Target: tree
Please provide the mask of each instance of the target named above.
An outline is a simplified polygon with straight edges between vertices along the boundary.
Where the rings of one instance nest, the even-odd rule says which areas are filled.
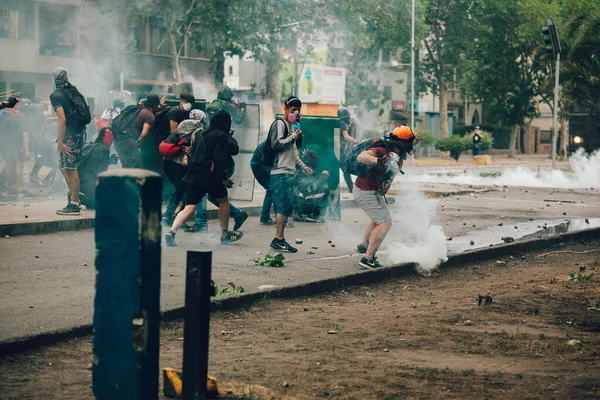
[[[425,25],[426,29],[423,42],[426,52],[422,66],[430,89],[439,96],[440,122],[440,131],[441,137],[448,137],[449,133],[448,124],[448,93],[449,85],[453,82],[456,69],[460,69],[469,43],[473,40],[474,35],[472,15],[472,9],[476,3],[471,0],[426,0],[425,17]]]

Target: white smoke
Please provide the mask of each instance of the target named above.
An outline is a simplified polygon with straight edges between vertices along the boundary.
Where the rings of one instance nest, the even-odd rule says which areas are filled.
[[[390,207],[393,219],[393,225],[385,240],[384,245],[386,253],[385,258],[395,264],[409,262],[416,262],[420,272],[426,273],[437,267],[440,263],[447,260],[447,253],[446,238],[443,228],[437,219],[436,212],[437,200],[427,199],[424,194],[413,187],[405,185],[396,197],[395,205]]]
[[[569,159],[570,167],[570,172],[554,169],[531,169],[524,167],[507,167],[497,176],[483,176],[472,170],[455,175],[441,174],[437,175],[431,174],[414,174],[407,179],[414,182],[425,182],[446,183],[470,185],[499,185],[529,187],[570,188],[600,188],[600,150],[588,155],[581,149]]]

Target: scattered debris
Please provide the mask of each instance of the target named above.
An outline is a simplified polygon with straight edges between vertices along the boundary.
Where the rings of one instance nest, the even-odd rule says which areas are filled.
[[[333,242],[330,240],[329,239],[328,244],[331,244]]]
[[[504,261],[496,261],[496,264],[501,265],[505,265],[508,264]]]
[[[257,288],[260,290],[272,289],[277,287],[276,285],[272,285],[269,284],[265,285],[261,285]]]
[[[318,246],[311,246],[311,249],[318,249]]]
[[[514,229],[518,229],[518,226],[514,226]]]
[[[416,308],[417,307],[415,303],[410,303],[409,307],[412,308]]]
[[[337,246],[335,244],[331,244],[331,247],[335,248]]]
[[[89,265],[86,263],[83,264],[84,268],[85,267]]]
[[[36,259],[39,259],[39,256],[35,256]]]
[[[477,300],[478,306],[481,306],[483,304],[485,305],[490,304],[494,301],[493,300],[492,296],[487,295],[483,296],[479,295]]]
[[[330,330],[329,332],[328,330],[328,334],[335,334],[338,332],[334,330]]]
[[[506,243],[512,243],[516,240],[514,238],[509,236],[504,236],[506,237],[501,237],[501,241],[502,240]]]
[[[464,322],[464,326],[472,326],[472,322],[471,320],[467,320]]]
[[[447,237],[446,239],[447,241],[451,241],[454,239],[451,237]]]
[[[503,223],[502,222],[497,225],[499,226],[503,226]]]
[[[474,241],[470,241],[470,245],[474,245],[476,243]]]
[[[28,218],[28,215],[25,215],[25,218]]]
[[[566,342],[568,346],[579,346],[583,343],[579,340],[575,339],[571,339]]]
[[[314,251],[310,250],[309,249],[306,253],[308,254],[306,255],[313,255],[316,253]]]
[[[285,387],[285,388],[289,387],[289,383],[286,381],[287,382],[283,382],[283,387]]]
[[[389,352],[389,349],[388,348],[384,348],[383,351],[383,352],[387,352],[385,353]]]
[[[285,258],[282,253],[278,253],[278,254],[274,256],[270,253],[268,253],[265,257],[265,259],[257,258],[252,259],[256,266],[280,267],[284,267],[284,263],[282,262],[286,259]]]
[[[299,239],[296,239],[295,242],[295,244],[303,244],[303,240]]]
[[[585,221],[586,224],[589,224],[589,222],[590,224],[589,219],[586,218]]]
[[[535,257],[538,258],[556,254],[566,253],[575,254],[586,254],[594,252],[600,251],[600,249],[593,249],[595,250],[581,251],[573,251],[569,250],[559,251],[555,251],[547,253],[540,254]]]

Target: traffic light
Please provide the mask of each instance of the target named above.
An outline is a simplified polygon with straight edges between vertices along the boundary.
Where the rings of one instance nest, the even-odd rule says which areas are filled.
[[[546,53],[552,55],[556,58],[557,55],[561,53],[561,49],[557,31],[555,26],[551,18],[547,18],[547,26],[542,29],[543,36],[545,45]]]

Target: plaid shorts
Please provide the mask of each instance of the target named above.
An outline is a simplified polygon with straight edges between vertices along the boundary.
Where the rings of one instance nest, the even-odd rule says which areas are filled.
[[[292,214],[294,203],[294,193],[293,193],[295,181],[295,176],[292,174],[283,173],[271,175],[271,179],[270,183],[272,192],[273,205],[275,214],[279,214],[288,217]]]
[[[85,130],[78,132],[66,132],[64,139],[64,144],[72,150],[70,155],[60,152],[59,168],[64,169],[77,169],[81,156],[83,147],[85,140]]]

